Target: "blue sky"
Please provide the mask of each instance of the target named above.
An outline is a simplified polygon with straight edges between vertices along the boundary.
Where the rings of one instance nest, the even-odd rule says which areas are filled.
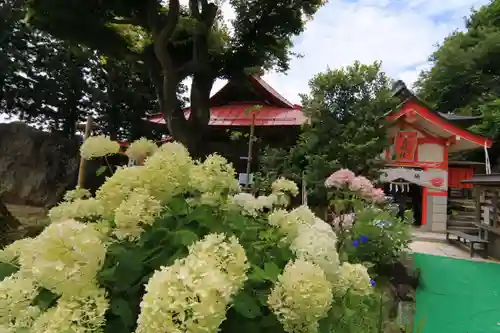
[[[449,33],[464,27],[464,17],[468,15],[472,7],[476,8],[489,2],[488,0],[329,0],[307,25],[304,33],[295,40],[294,51],[303,54],[303,58],[292,60],[290,71],[285,75],[270,73],[264,77],[276,90],[295,103],[300,103],[299,93],[308,92],[308,82],[313,76],[329,67],[334,68],[348,65],[357,60],[367,64],[377,60],[382,61],[384,70],[393,78],[404,80],[410,87],[421,70],[428,67],[428,58],[435,48]],[[225,14],[229,19],[232,15],[229,6],[225,5]],[[224,83],[218,81],[213,90],[218,90]]]

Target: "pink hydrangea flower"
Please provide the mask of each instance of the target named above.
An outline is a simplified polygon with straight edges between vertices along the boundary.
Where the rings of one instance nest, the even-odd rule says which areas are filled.
[[[355,220],[355,215],[354,213],[350,213],[348,214],[344,214],[334,218],[333,223],[334,227],[338,227],[342,226],[342,228],[347,229],[351,228]]]
[[[374,188],[372,192],[370,197],[374,203],[381,203],[385,202],[386,198],[385,191],[384,193],[383,189],[378,188]]]
[[[355,180],[355,174],[351,171],[347,169],[340,169],[328,177],[325,182],[325,186],[328,188],[334,187],[339,188],[341,188],[346,185],[349,185],[354,178]]]
[[[364,193],[362,194],[371,194],[374,188],[373,185],[370,180],[369,180],[365,177],[361,176],[357,176],[350,182],[350,186],[349,187],[352,191]]]

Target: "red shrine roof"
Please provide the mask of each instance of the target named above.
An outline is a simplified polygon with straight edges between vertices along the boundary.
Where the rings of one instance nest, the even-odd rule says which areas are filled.
[[[252,87],[260,96],[263,100],[257,101],[225,102],[230,96],[231,81],[229,82],[215,94],[210,98],[211,108],[211,116],[209,122],[209,126],[250,126],[252,123],[252,114],[247,114],[246,111],[256,105],[260,105],[263,107],[256,113],[254,125],[259,126],[299,126],[307,122],[307,117],[303,114],[301,105],[293,104],[287,100],[266,83],[264,80],[257,76],[249,76],[248,81]],[[162,114],[149,115],[147,122],[158,124],[166,124]],[[184,112],[187,119],[190,115],[190,109],[186,108]]]
[[[297,126],[303,124],[307,119],[299,107],[292,109],[275,107],[275,106],[264,105],[256,114],[255,123],[256,126]],[[250,126],[252,123],[252,114],[246,114],[245,111],[258,103],[249,104],[239,104],[220,106],[211,108],[211,113],[209,125],[214,126]],[[149,123],[165,124],[162,114],[149,117]],[[190,110],[186,108],[185,113],[186,118],[188,118],[190,114]]]
[[[437,137],[446,138],[451,144],[448,149],[450,153],[482,147],[490,148],[494,142],[487,138],[474,133],[455,124],[452,118],[447,117],[443,114],[433,110],[427,105],[408,90],[402,81],[397,81],[395,87],[394,95],[403,101],[399,109],[391,112],[387,116],[388,121],[393,122],[404,118],[406,122],[414,124],[426,129],[431,134]]]

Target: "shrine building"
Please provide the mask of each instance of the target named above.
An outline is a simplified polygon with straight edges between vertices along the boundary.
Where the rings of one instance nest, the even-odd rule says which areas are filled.
[[[461,181],[471,179],[475,169],[479,163],[455,162],[450,160],[450,155],[469,150],[480,149],[485,151],[485,160],[488,165],[487,149],[491,147],[493,141],[464,129],[481,119],[478,117],[471,117],[441,113],[433,110],[409,91],[403,82],[399,81],[395,84],[394,93],[401,101],[400,106],[387,115],[387,120],[392,124],[388,134],[392,144],[383,154],[387,164],[381,177],[381,181],[387,183],[386,190],[389,194],[407,192],[411,198],[413,211],[417,211],[416,217],[423,230],[442,232],[447,229],[448,205],[448,197],[450,190],[471,187],[470,184],[462,184]]]

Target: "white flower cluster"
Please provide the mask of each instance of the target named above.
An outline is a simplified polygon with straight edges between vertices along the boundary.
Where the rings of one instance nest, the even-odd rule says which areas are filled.
[[[202,240],[192,245],[189,249],[189,255],[182,260],[176,261],[172,266],[163,267],[152,276],[146,286],[146,293],[143,298],[136,333],[191,332],[217,332],[218,328],[226,316],[226,309],[232,297],[243,285],[246,279],[246,272],[249,266],[244,250],[234,237],[227,239],[223,234],[210,234]]]
[[[2,251],[4,254],[0,259],[10,259],[9,262],[19,261],[19,271],[0,282],[0,332],[16,333],[21,331],[50,333],[62,332],[73,332],[82,333],[99,331],[104,325],[104,315],[109,306],[104,291],[97,287],[96,277],[102,266],[106,252],[106,248],[101,239],[101,235],[90,225],[83,224],[79,222],[70,220],[49,225],[37,238],[18,241]],[[44,312],[34,302],[41,288],[45,288],[60,296],[56,306]]]
[[[230,202],[239,207],[244,215],[252,216],[256,216],[263,212],[264,208],[269,210],[275,207],[286,207],[289,203],[289,195],[294,196],[298,195],[298,186],[293,182],[284,178],[280,178],[271,185],[272,191],[271,195],[263,195],[256,197],[248,193],[239,193],[232,196]]]
[[[76,294],[95,284],[95,276],[102,266],[106,253],[106,248],[101,239],[101,235],[91,226],[71,220],[49,225],[40,235],[33,239],[29,247],[24,248],[19,257],[19,262],[22,270],[32,275],[34,279],[46,288],[58,294]]]
[[[135,156],[145,156],[144,164],[140,166],[124,167],[118,169],[101,187],[97,192],[95,198],[89,197],[88,193],[81,189],[77,189],[67,194],[63,203],[51,209],[49,215],[52,222],[64,221],[68,219],[97,222],[102,227],[110,225],[101,221],[114,221],[114,227],[111,233],[120,239],[134,240],[140,236],[145,225],[151,225],[161,212],[163,206],[168,203],[171,198],[184,193],[200,193],[199,202],[203,204],[220,205],[226,203],[228,194],[240,191],[234,168],[223,157],[216,155],[209,156],[203,163],[193,161],[185,147],[177,143],[167,143],[158,148],[153,149],[152,143],[141,140],[138,144],[132,143],[128,151]]]
[[[83,143],[80,148],[80,154],[83,159],[89,160],[95,158],[103,157],[119,153],[120,146],[117,142],[113,141],[108,137],[103,135],[98,136],[92,136],[86,139]]]
[[[286,193],[291,195],[294,196],[298,195],[299,191],[297,184],[294,182],[284,178],[278,178],[271,186],[272,192],[275,193]]]
[[[272,309],[276,313],[286,332],[291,333],[316,333],[318,329],[318,320],[327,315],[333,295],[344,295],[348,290],[365,296],[371,292],[370,278],[365,266],[346,263],[341,265],[336,247],[337,237],[331,227],[325,222],[317,217],[305,206],[301,206],[291,211],[276,210],[269,215],[268,220],[271,225],[278,228],[289,243],[291,248],[298,260],[288,264],[269,297],[269,303]],[[320,286],[317,290],[315,286]]]
[[[146,158],[152,155],[157,151],[158,147],[155,142],[142,138],[140,139],[135,141],[130,144],[126,151],[126,155],[127,155],[130,161],[133,161],[139,164],[143,162]]]
[[[118,239],[126,239],[133,240],[138,238],[142,232],[142,227],[145,225],[151,225],[159,215],[162,209],[160,202],[153,197],[143,188],[138,188],[133,191],[127,199],[125,199],[115,211],[115,222],[116,228],[114,232]]]
[[[286,332],[303,333],[317,332],[318,328],[318,321],[326,316],[332,303],[332,287],[328,281],[322,269],[318,266],[312,263],[302,259],[289,262],[285,268],[276,285],[269,296],[268,302],[270,307],[277,316]]]
[[[357,294],[363,296],[369,295],[372,291],[371,280],[366,267],[360,264],[351,264],[345,261],[340,267],[338,279],[334,282],[334,288],[340,295],[349,291]]]

